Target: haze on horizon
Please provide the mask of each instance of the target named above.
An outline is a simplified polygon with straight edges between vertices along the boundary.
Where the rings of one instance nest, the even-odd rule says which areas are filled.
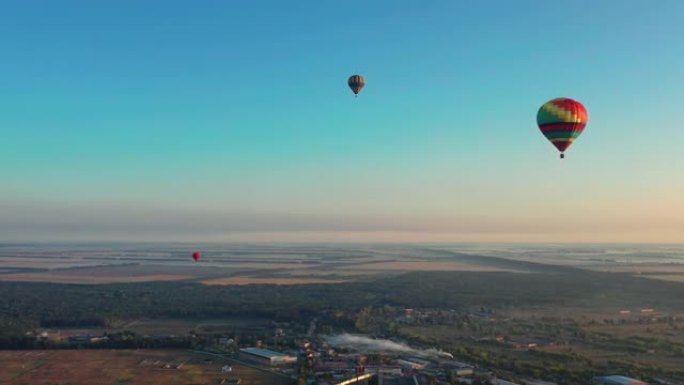
[[[684,2],[674,1],[573,2],[572,8],[563,3],[529,1],[472,3],[436,1],[429,5],[406,1],[347,2],[343,4],[263,2],[102,1],[27,1],[6,5],[0,15],[0,51],[6,60],[0,61],[0,241],[350,241],[427,242],[681,242],[684,231],[684,131],[678,118],[684,98]],[[535,125],[536,111],[543,102],[560,95],[578,99],[589,109],[589,125],[562,162]],[[357,99],[346,87],[346,76],[362,72],[369,82]]]

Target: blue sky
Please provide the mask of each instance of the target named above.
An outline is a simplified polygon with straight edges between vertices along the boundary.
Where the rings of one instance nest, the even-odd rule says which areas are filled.
[[[0,210],[0,227],[6,240],[166,238],[196,240],[269,239],[399,239],[463,241],[675,241],[684,231],[684,131],[678,118],[684,98],[684,4],[680,1],[514,1],[299,1],[26,1],[5,4],[0,15]],[[590,124],[562,161],[535,126],[536,111],[543,102],[561,95],[581,100],[589,110]],[[346,86],[346,77],[354,73],[365,74],[368,84],[356,100]]]

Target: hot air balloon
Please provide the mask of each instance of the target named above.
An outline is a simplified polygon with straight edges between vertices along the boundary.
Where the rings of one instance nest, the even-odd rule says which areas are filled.
[[[588,113],[585,107],[577,101],[569,98],[556,98],[542,105],[537,114],[537,122],[542,134],[561,152],[560,159],[564,158],[564,153],[583,131],[588,121]]]
[[[357,97],[362,88],[365,86],[365,80],[363,76],[361,75],[353,75],[349,77],[348,81],[348,85]]]
[[[201,257],[201,253],[197,252],[194,252],[192,255],[192,257],[196,262],[200,260]]]

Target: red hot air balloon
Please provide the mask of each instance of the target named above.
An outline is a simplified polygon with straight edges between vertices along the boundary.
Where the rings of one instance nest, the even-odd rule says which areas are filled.
[[[348,85],[357,97],[362,88],[365,86],[365,80],[363,76],[361,75],[353,75],[349,77],[348,81]]]
[[[569,98],[556,98],[544,104],[539,110],[537,116],[537,123],[542,133],[561,153],[560,157],[564,159],[564,153],[583,131],[588,122],[588,113],[585,107],[577,101]]]
[[[202,255],[198,252],[194,252],[192,255],[192,257],[196,262],[200,260],[201,256]]]

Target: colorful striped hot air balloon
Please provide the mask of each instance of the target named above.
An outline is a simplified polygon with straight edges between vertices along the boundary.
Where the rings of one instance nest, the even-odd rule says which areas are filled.
[[[348,85],[357,97],[362,88],[365,86],[365,80],[363,76],[361,75],[353,75],[349,77],[348,81]]]
[[[556,98],[544,104],[539,110],[537,116],[537,122],[540,129],[543,134],[561,153],[560,157],[564,159],[564,153],[583,131],[588,121],[588,113],[585,107],[577,101],[569,98]]]

